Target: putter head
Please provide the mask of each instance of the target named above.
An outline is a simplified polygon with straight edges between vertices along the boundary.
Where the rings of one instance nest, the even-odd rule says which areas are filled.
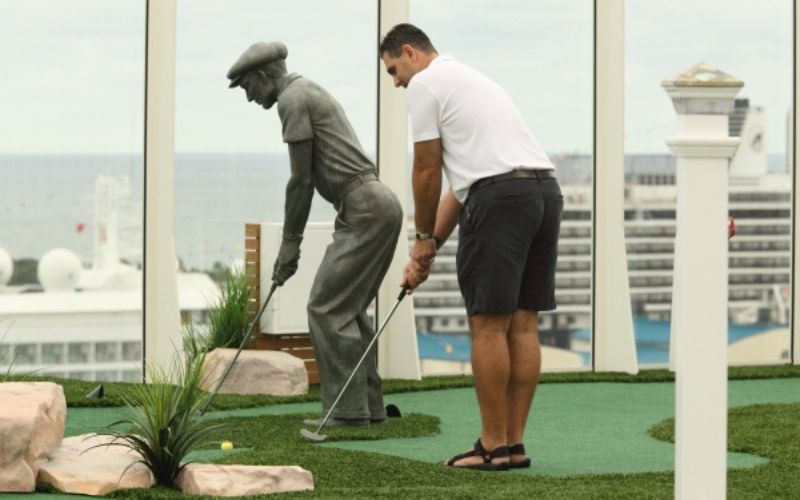
[[[300,431],[301,436],[311,441],[318,442],[324,442],[327,437],[316,432],[314,432],[304,428],[303,427]]]

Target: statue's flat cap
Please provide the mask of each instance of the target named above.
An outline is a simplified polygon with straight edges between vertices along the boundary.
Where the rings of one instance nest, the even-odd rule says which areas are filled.
[[[232,88],[238,86],[245,75],[255,69],[260,68],[273,61],[286,58],[288,53],[286,46],[280,42],[258,42],[249,47],[238,59],[232,66],[226,75],[231,81],[228,87]]]

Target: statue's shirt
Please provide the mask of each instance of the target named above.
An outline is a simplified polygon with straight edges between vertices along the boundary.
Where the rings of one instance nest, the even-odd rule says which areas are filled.
[[[296,75],[290,75],[291,81],[279,94],[277,99],[278,111],[282,124],[284,142],[289,143],[313,140],[312,180],[315,187],[322,197],[335,205],[338,201],[338,196],[347,181],[357,174],[367,171],[375,171],[375,167],[364,151],[341,105],[324,89],[316,83]]]

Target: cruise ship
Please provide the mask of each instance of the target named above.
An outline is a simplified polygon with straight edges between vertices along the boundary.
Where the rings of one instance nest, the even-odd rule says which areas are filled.
[[[741,136],[742,142],[730,166],[729,213],[734,222],[736,233],[729,243],[729,320],[732,330],[731,340],[759,331],[759,326],[788,325],[790,308],[791,218],[791,177],[786,173],[769,173],[763,134],[766,120],[762,109],[751,107],[745,98],[736,101],[730,120],[730,136]],[[624,225],[632,311],[635,319],[640,364],[649,362],[641,353],[655,346],[662,354],[651,361],[664,364],[668,352],[676,213],[675,156],[664,155],[633,155],[626,157],[626,180]],[[591,157],[578,155],[553,157],[565,199],[560,237],[556,282],[557,310],[540,316],[540,334],[543,345],[584,354],[584,365],[588,365],[590,344],[592,271],[592,218]],[[421,356],[461,363],[469,358],[469,352],[457,352],[458,336],[468,333],[467,322],[455,272],[456,231],[437,256],[430,278],[414,295],[416,323],[420,336]],[[409,239],[413,239],[413,227],[409,227]]]
[[[90,267],[84,267],[77,255],[66,248],[51,249],[38,262],[38,286],[3,286],[13,271],[12,261],[4,250],[0,249],[0,291],[0,377],[7,372],[44,375],[87,380],[142,381],[142,266],[124,262],[121,258],[121,247],[141,248],[141,245],[124,245],[120,240],[120,208],[129,197],[127,180],[99,175],[95,182],[94,203],[94,256]],[[205,272],[177,272],[178,303],[182,324],[192,323],[201,328],[207,326],[209,306],[220,296],[220,289]]]

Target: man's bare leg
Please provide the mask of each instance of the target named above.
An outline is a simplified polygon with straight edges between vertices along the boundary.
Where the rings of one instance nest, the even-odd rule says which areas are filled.
[[[511,322],[511,315],[480,314],[471,316],[469,320],[472,342],[471,352],[474,381],[482,422],[481,441],[485,449],[490,451],[499,446],[507,446],[507,416],[506,411],[510,364],[507,337]],[[458,461],[453,465],[460,466],[482,462],[481,457],[469,457]],[[492,460],[496,463],[507,462],[507,458]]]
[[[520,309],[512,315],[511,324],[507,339],[510,363],[510,371],[507,395],[507,440],[509,446],[522,442],[529,411],[539,379],[541,364],[541,355],[537,327],[537,312]],[[520,455],[512,455],[512,462],[517,462],[524,458]]]

